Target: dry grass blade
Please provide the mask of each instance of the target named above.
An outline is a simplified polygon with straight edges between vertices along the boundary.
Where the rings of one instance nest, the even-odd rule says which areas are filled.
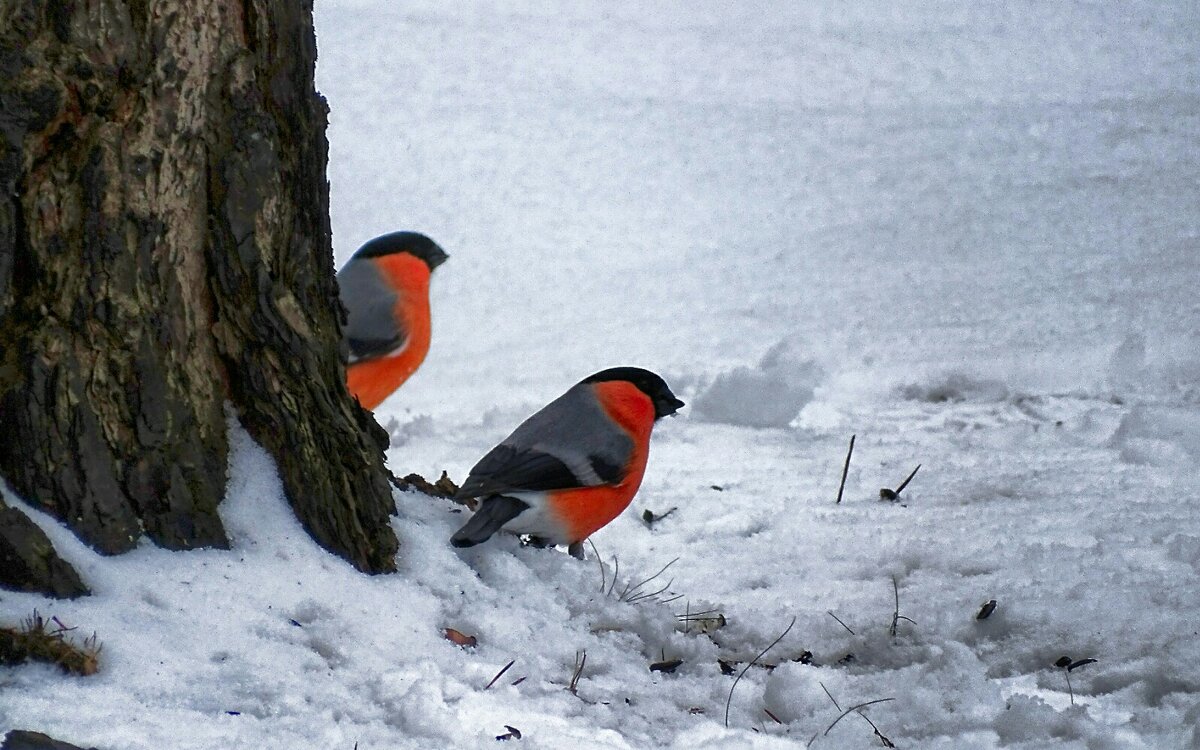
[[[881,733],[878,728],[865,713],[858,711],[858,715],[866,721],[872,728],[875,734],[880,740],[883,746],[889,748],[894,748],[896,747],[892,741]],[[829,698],[837,710],[842,710],[839,704],[830,691],[825,687],[823,683],[818,683]],[[817,738],[815,734],[808,743],[811,747],[812,742]],[[851,712],[856,709],[850,709]],[[830,725],[831,730],[833,725]]]
[[[66,638],[65,634],[75,628],[65,626],[56,618],[51,618],[56,626],[56,630],[49,630],[45,619],[35,610],[32,615],[24,620],[22,628],[0,627],[0,664],[15,665],[31,660],[54,664],[67,673],[85,676],[97,673],[99,665],[98,657],[102,648],[98,643],[96,633],[85,639],[79,647]]]
[[[791,622],[787,628],[770,644],[747,664],[736,677],[728,695],[725,710],[724,725],[728,727],[729,712],[733,693],[738,683],[749,669],[752,666],[784,638],[794,626],[797,618],[793,617]]]
[[[601,593],[604,593],[606,586],[606,578],[603,561],[594,543],[589,537],[587,541],[592,548],[598,562],[601,574],[601,585],[600,589]]]
[[[830,616],[852,635],[856,635],[854,631],[839,618],[831,611],[827,611],[827,614]]]
[[[880,740],[882,745],[887,748],[896,748],[896,745],[887,737],[880,732],[878,728],[868,716],[859,710],[858,715],[866,721],[872,728],[874,733]]]
[[[921,467],[919,463],[902,483],[894,491],[897,496],[903,491],[915,476]]]
[[[515,659],[507,663],[492,679],[484,688],[485,691],[489,689],[514,665]]]
[[[690,633],[693,626],[697,627],[700,633],[707,634],[726,626],[727,622],[725,616],[718,609],[710,609],[699,611],[691,611],[689,606],[685,613],[677,613],[675,617],[676,621],[685,625],[684,634]]]
[[[849,448],[844,465],[836,501],[836,504],[840,504],[842,498],[852,454],[854,447],[856,435],[852,435],[849,444]]]
[[[895,698],[884,698],[869,701],[853,706],[843,711],[827,728],[823,734],[827,736],[832,729],[843,718],[849,714],[871,705],[895,700]]]
[[[586,650],[576,653],[576,661],[574,671],[567,690],[572,694],[577,696],[577,686],[586,662],[587,654]]]
[[[841,711],[840,706],[830,691],[825,687],[823,683],[820,682],[818,683],[829,698],[837,710]]]
[[[673,579],[670,579],[666,584],[656,591],[640,593],[636,595],[631,595],[621,601],[633,604],[648,600],[654,600],[667,590],[673,583]],[[683,595],[677,595],[662,601],[669,603],[676,600]]]
[[[915,620],[899,614],[899,609],[898,586],[895,576],[892,576],[893,587],[894,591],[894,600],[895,604],[893,618],[889,630],[890,636],[895,637],[898,632],[898,624],[900,620],[905,620],[915,625],[917,624]]]
[[[666,564],[655,574],[635,584],[631,580],[625,587],[617,599],[623,602],[632,602],[639,601],[656,596],[667,590],[673,582],[673,579],[660,589],[652,594],[647,594],[642,591],[643,587],[658,578],[680,558],[675,558]]]

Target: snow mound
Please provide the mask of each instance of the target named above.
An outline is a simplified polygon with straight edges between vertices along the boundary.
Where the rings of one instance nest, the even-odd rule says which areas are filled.
[[[1141,333],[1129,334],[1115,347],[1109,361],[1108,384],[1118,393],[1136,397],[1177,400],[1192,404],[1200,404],[1200,331],[1191,335],[1171,337],[1161,335],[1151,338]]]
[[[692,413],[701,420],[747,427],[776,428],[788,426],[813,398],[814,392],[825,376],[825,370],[813,359],[804,357],[798,344],[785,339],[769,349],[755,368],[743,366],[718,375],[708,387],[695,398]]]
[[[1136,405],[1122,419],[1112,439],[1112,447],[1119,451],[1122,460],[1128,463],[1162,466],[1175,465],[1186,465],[1193,466],[1200,457],[1200,410],[1189,406]]]

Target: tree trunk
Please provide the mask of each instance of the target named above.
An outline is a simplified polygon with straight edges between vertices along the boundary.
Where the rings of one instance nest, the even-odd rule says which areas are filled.
[[[23,591],[38,592],[59,598],[71,598],[90,593],[74,569],[59,557],[45,533],[20,510],[8,507],[0,498],[0,587]]]
[[[228,448],[223,403],[230,401],[250,433],[275,456],[291,506],[314,538],[364,571],[392,571],[397,543],[386,519],[394,509],[383,454],[387,437],[348,395],[338,351],[341,312],[336,293],[328,218],[326,103],[314,90],[315,43],[310,3],[282,0],[62,1],[0,0],[0,362],[0,469],[19,494],[58,517],[98,551],[115,554],[132,548],[143,532],[163,547],[228,546],[216,508],[225,490]]]

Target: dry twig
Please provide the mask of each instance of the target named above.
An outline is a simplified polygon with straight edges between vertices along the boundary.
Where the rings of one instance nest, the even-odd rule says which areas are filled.
[[[797,618],[793,617],[792,621],[786,629],[770,644],[745,666],[735,679],[728,696],[725,711],[725,716],[724,723],[727,728],[732,696],[737,685],[748,670],[752,666],[784,638],[795,624]]]
[[[578,696],[577,691],[577,686],[586,662],[587,655],[586,650],[576,653],[576,659],[574,671],[567,690],[574,695]]]
[[[858,710],[868,706],[884,702],[894,701],[895,698],[888,698],[876,699],[855,705],[843,711],[827,728],[823,734],[827,736],[834,726],[850,713],[860,711]]]
[[[855,632],[831,611],[827,611],[827,614],[830,616],[852,635],[856,635]]]
[[[490,689],[508,669],[512,667],[515,662],[515,659],[507,663],[492,679],[485,687],[484,690]]]
[[[855,441],[857,435],[852,435],[850,440],[848,452],[845,461],[837,495],[836,504],[840,504],[843,494]]]
[[[898,630],[898,621],[905,620],[915,625],[917,624],[915,620],[899,614],[899,609],[898,586],[895,576],[892,576],[893,587],[894,589],[895,605],[893,617],[889,630],[891,637],[896,637]]]

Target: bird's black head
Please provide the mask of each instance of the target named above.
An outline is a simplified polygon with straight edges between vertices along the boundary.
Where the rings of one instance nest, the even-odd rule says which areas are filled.
[[[650,398],[654,406],[656,419],[673,414],[684,406],[684,402],[677,398],[662,378],[656,374],[645,369],[633,367],[617,367],[598,372],[585,379],[584,383],[612,381],[629,381]]]
[[[409,231],[399,231],[377,237],[369,241],[356,251],[353,258],[368,258],[384,256],[396,253],[406,252],[423,261],[431,271],[443,262],[449,257],[441,247],[425,235]]]

